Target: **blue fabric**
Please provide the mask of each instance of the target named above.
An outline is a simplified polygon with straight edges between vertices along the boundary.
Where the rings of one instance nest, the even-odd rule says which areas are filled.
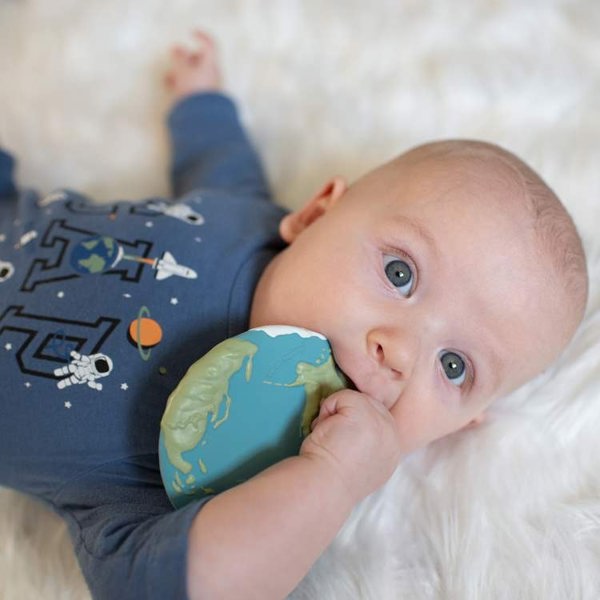
[[[0,149],[0,198],[7,197],[14,197],[17,193],[13,178],[14,160],[12,156]]]
[[[31,191],[16,192],[12,183],[12,158],[0,153],[0,185],[8,191],[0,204],[0,483],[38,497],[66,519],[80,564],[94,599],[185,599],[187,533],[202,501],[174,512],[162,486],[158,461],[160,421],[168,396],[191,364],[220,341],[247,330],[252,296],[261,272],[283,245],[277,229],[285,210],[272,203],[259,160],[241,127],[233,102],[221,94],[199,94],[183,100],[172,111],[168,120],[173,148],[171,171],[175,200],[159,198],[99,205],[74,192],[61,189],[43,198]]]

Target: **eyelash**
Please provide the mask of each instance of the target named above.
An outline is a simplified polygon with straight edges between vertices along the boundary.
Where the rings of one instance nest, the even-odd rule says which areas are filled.
[[[475,380],[475,369],[470,359],[462,352],[450,348],[446,348],[440,352],[438,356],[438,362],[441,374],[442,377],[452,386],[464,392],[472,387]],[[441,355],[446,352],[453,353],[459,355],[463,361],[465,366],[465,379],[461,385],[455,385],[446,375],[441,360]]]
[[[412,276],[412,284],[410,292],[405,298],[410,298],[414,293],[418,285],[419,278],[418,275],[418,271],[415,262],[407,252],[394,247],[384,247],[382,250],[382,258],[384,263],[386,257],[403,261],[410,267]],[[391,285],[391,283],[385,274],[385,267],[384,270],[384,276],[388,284]],[[397,288],[393,291],[397,292]]]

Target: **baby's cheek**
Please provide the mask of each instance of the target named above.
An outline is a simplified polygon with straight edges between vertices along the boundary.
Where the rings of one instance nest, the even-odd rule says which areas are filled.
[[[398,402],[392,407],[391,412],[398,427],[402,447],[404,452],[409,452],[419,449],[460,429],[469,420],[463,415],[457,414],[453,411],[449,411],[444,402],[434,397],[423,394],[417,397],[409,398],[401,396]]]

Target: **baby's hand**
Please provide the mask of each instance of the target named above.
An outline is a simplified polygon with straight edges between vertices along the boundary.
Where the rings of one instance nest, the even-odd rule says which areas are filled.
[[[391,414],[380,402],[365,394],[350,390],[343,390],[333,394],[326,399],[321,406],[319,415],[313,423],[313,432],[304,440],[299,453],[326,462],[335,470],[357,502],[377,489],[387,481],[397,467],[401,454],[399,434],[397,426]]]
[[[165,84],[172,97],[174,103],[183,98],[194,93],[206,91],[217,91],[222,88],[221,75],[217,59],[215,44],[211,37],[196,29],[193,33],[196,41],[196,47],[191,51],[180,45],[173,46],[171,52],[171,65],[165,76]]]

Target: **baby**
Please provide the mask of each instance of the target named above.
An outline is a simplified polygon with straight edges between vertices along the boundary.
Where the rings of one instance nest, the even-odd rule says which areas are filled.
[[[194,50],[176,46],[165,82],[174,99],[169,121],[173,145],[172,181],[177,203],[157,201],[96,206],[65,190],[41,201],[23,193],[17,203],[10,156],[0,153],[0,214],[4,236],[0,248],[8,291],[0,304],[0,334],[11,348],[0,369],[3,383],[0,482],[39,496],[67,520],[81,567],[96,598],[282,598],[291,592],[340,529],[356,504],[387,481],[405,454],[482,420],[489,405],[544,370],[566,347],[583,316],[587,295],[587,274],[582,244],[570,217],[549,187],[516,156],[489,143],[460,140],[429,143],[406,152],[349,185],[336,176],[299,210],[289,213],[271,203],[260,165],[236,119],[232,103],[223,95],[214,42],[198,31]],[[172,512],[160,483],[156,452],[160,418],[167,396],[189,364],[221,340],[249,328],[276,323],[317,330],[329,339],[337,363],[354,385],[325,399],[299,454],[278,463],[244,483],[211,498]],[[139,349],[143,360],[133,361],[132,345],[110,345],[126,322],[111,313],[129,305],[135,292],[147,315],[170,325],[172,349]],[[35,255],[57,247],[70,256],[71,270],[42,287],[40,275],[56,264]],[[75,271],[96,268],[95,256],[76,261],[81,252],[101,246],[106,259],[91,278]],[[44,319],[33,309],[36,288],[49,289],[61,283],[44,301]],[[52,312],[48,307],[61,292],[71,298],[70,314]],[[33,359],[28,360],[40,322],[52,322]],[[152,252],[166,238],[180,248],[154,259]],[[13,223],[28,224],[20,237],[10,240]],[[68,412],[52,400],[67,392]],[[97,394],[104,394],[109,407],[97,405]],[[64,345],[52,355],[49,341]],[[92,345],[88,329],[99,330]],[[201,225],[202,235],[185,233]],[[32,426],[43,419],[54,427]],[[117,280],[120,294],[108,292]],[[207,228],[220,218],[221,229]],[[37,213],[50,210],[43,223]],[[55,361],[50,372],[42,360]],[[234,229],[229,222],[242,213]]]

